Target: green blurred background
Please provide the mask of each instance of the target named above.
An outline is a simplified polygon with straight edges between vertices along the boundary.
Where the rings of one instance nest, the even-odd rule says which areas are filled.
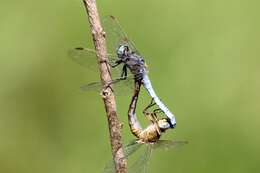
[[[167,0],[163,1],[117,0],[112,1],[100,0],[98,6],[101,15],[113,14],[119,19],[122,26],[146,58],[150,72],[150,77],[158,94],[176,115],[178,125],[176,130],[168,132],[163,138],[188,140],[189,144],[178,149],[165,151],[161,150],[154,151],[149,166],[149,172],[174,172],[178,173],[197,172],[217,172],[240,173],[260,171],[259,161],[260,143],[259,133],[260,93],[259,62],[260,49],[259,42],[260,38],[259,1],[249,0],[211,1],[201,0]],[[80,0],[63,1],[59,0],[35,1],[29,0],[0,2],[0,114],[0,173],[73,173],[100,172],[105,164],[111,157],[109,137],[103,103],[98,93],[84,93],[79,90],[80,85],[100,79],[98,73],[86,69],[67,58],[67,52],[71,47],[80,46],[93,47],[85,10]],[[131,93],[122,97],[117,97],[119,119],[124,122],[123,136],[125,143],[133,138],[129,131],[126,112],[130,101]],[[141,110],[149,101],[145,95],[138,103],[140,116]]]

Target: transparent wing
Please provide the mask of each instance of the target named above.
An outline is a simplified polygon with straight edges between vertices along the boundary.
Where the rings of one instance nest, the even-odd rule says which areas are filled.
[[[175,148],[181,146],[185,144],[188,144],[188,141],[183,141],[167,140],[159,140],[157,143],[153,144],[153,148],[156,149],[163,149],[167,150]]]
[[[111,85],[113,89],[117,96],[118,95],[125,94],[127,91],[127,93],[131,93],[133,91],[134,87],[134,79],[132,75],[128,77],[126,78],[128,79],[123,79],[123,80],[120,78],[113,80],[111,82],[112,85]],[[82,91],[91,91],[100,92],[102,88],[102,84],[99,82],[93,82],[88,84],[87,84],[80,87]]]
[[[123,30],[118,21],[114,16],[107,16],[102,19],[102,21],[104,30],[106,34],[106,41],[108,53],[108,57],[109,63],[113,63],[117,60],[117,56],[116,52],[118,47],[123,44],[128,45],[131,50],[137,52],[137,50],[133,42],[129,40],[126,34]],[[96,58],[96,54],[95,50],[87,48],[79,47],[71,49],[68,53],[70,58],[79,64],[86,67],[90,69],[94,69],[96,72],[97,66]]]
[[[69,57],[75,62],[85,67],[94,71],[98,71],[97,60],[96,55],[96,51],[92,49],[80,47],[78,47],[76,48],[70,49],[68,52]],[[122,66],[121,67],[120,65],[115,68],[110,68],[112,73],[112,76],[115,77],[119,77],[121,72]],[[112,57],[112,55],[110,54],[108,54],[108,63],[110,64],[114,64],[117,59],[116,57]]]
[[[152,151],[152,148],[150,144],[142,144],[146,146],[145,151],[132,165],[130,165],[129,169],[128,167],[128,172],[131,173],[145,173],[149,171],[147,171],[148,167],[148,163],[150,159]]]
[[[145,151],[128,169],[128,172],[131,173],[147,173],[148,171],[148,165],[151,155],[153,149],[158,149],[156,148],[165,149],[171,149],[176,147],[181,146],[188,143],[187,141],[175,141],[165,140],[161,140],[153,144],[144,144],[142,145],[146,146]]]
[[[97,61],[96,57],[95,50],[91,49],[78,47],[79,48],[74,48],[69,50],[68,52],[69,58],[70,58],[77,63],[83,66],[92,70],[98,70],[97,65]]]
[[[134,140],[124,147],[125,157],[127,157],[127,158],[134,153],[143,146],[145,146],[145,151],[139,156],[137,160],[132,163],[128,168],[128,172],[131,173],[147,173],[148,165],[152,152],[153,149],[166,149],[166,150],[175,148],[179,146],[181,146],[188,143],[187,141],[180,141],[164,140],[160,140],[154,144],[145,144],[137,143],[136,140]],[[115,172],[114,163],[112,160],[106,164],[105,168],[103,172],[104,173],[113,173]]]
[[[102,172],[103,173],[115,173],[116,172],[115,169],[114,162],[115,161],[111,160],[105,165],[105,167]]]
[[[134,140],[129,143],[130,144],[125,145],[123,149],[124,149],[124,153],[126,158],[127,158],[132,154],[138,150],[142,145],[142,144],[136,142],[136,140]],[[113,160],[110,160],[106,165],[102,173],[115,173],[115,169],[114,162]]]
[[[125,146],[124,147],[124,153],[126,158],[133,154],[135,152],[142,146],[144,145],[140,143],[135,142],[137,141],[135,140],[134,140],[130,142]]]
[[[131,50],[135,52],[138,52],[134,44],[131,40],[128,39],[127,35],[123,30],[117,19],[113,16],[109,15],[111,16],[108,16],[104,17],[102,21],[104,30],[106,34],[106,38],[107,48],[109,52],[116,56],[116,52],[119,45],[128,45]]]
[[[68,53],[70,58],[77,63],[89,69],[97,71],[98,69],[95,50],[86,48],[78,48],[70,49]],[[120,65],[115,68],[111,68],[112,78],[114,78],[114,80],[110,82],[115,85],[115,90],[119,92],[117,93],[124,92],[129,92],[129,89],[133,89],[133,79],[133,75],[129,75],[129,77],[125,80],[119,80],[120,74],[121,76],[122,66]],[[94,82],[86,85],[81,86],[81,90],[84,91],[100,91],[103,85],[99,82]],[[112,58],[110,55],[108,59],[109,63],[113,64],[116,60],[116,58]],[[129,86],[127,87],[124,86]]]

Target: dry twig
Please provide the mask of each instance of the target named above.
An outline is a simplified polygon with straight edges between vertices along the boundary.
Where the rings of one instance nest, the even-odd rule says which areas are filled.
[[[105,38],[105,34],[102,28],[100,20],[97,9],[95,0],[83,0],[88,16],[89,21],[95,47],[97,59],[99,67],[101,81],[103,85],[102,96],[105,106],[108,122],[110,134],[110,140],[111,142],[113,159],[115,164],[116,172],[119,173],[126,173],[126,160],[124,156],[121,139],[121,124],[118,119],[116,112],[116,107],[115,98],[113,92],[110,87],[106,87],[111,80],[110,69],[108,64],[106,47]]]

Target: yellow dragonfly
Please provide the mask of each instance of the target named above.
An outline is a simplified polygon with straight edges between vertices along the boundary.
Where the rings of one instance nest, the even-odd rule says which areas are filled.
[[[147,165],[153,150],[156,149],[169,149],[174,148],[178,146],[183,145],[189,143],[186,141],[164,140],[160,140],[161,135],[169,129],[173,128],[171,125],[170,119],[166,118],[158,118],[157,115],[158,113],[163,112],[159,109],[155,109],[151,112],[147,111],[156,104],[152,99],[151,103],[143,110],[143,113],[147,119],[151,122],[147,127],[143,129],[140,124],[137,118],[136,113],[136,108],[141,85],[141,81],[135,81],[135,85],[134,94],[131,101],[128,112],[128,122],[132,133],[137,139],[132,141],[124,147],[124,152],[126,159],[142,147],[145,147],[144,151],[135,162],[128,167],[128,172],[133,173],[141,173],[147,172]],[[102,173],[110,173],[115,172],[114,165],[112,161],[106,165]]]

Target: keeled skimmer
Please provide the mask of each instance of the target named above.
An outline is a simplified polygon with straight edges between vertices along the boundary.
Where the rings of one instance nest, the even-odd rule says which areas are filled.
[[[150,80],[148,74],[143,56],[137,51],[134,44],[130,41],[125,33],[122,29],[117,19],[113,16],[109,16],[104,19],[103,25],[106,35],[107,45],[109,53],[109,63],[112,68],[118,69],[119,66],[122,65],[121,73],[120,77],[117,78],[112,81],[111,80],[111,84],[122,83],[119,81],[126,81],[130,80],[141,81],[142,84],[154,101],[162,111],[166,115],[170,121],[170,127],[174,128],[176,124],[175,116],[171,112],[159,98],[156,94],[153,88]],[[89,63],[90,58],[92,62],[96,51],[90,50],[92,49],[78,47],[74,49],[69,52],[70,56],[74,60],[80,64],[88,66],[94,65]],[[91,88],[96,88],[101,85],[99,82],[95,82],[89,84],[82,87],[83,90],[87,90]],[[126,74],[129,69],[132,75],[131,78]]]
[[[130,128],[131,132],[135,135],[137,139],[131,142],[124,147],[124,153],[126,158],[127,158],[138,150],[142,147],[145,151],[140,155],[136,161],[128,167],[128,172],[133,173],[142,173],[147,172],[147,167],[149,159],[153,150],[158,148],[161,149],[169,149],[174,148],[181,145],[187,144],[187,141],[159,140],[162,134],[167,130],[171,128],[171,124],[169,118],[158,118],[157,115],[161,110],[160,108],[154,109],[151,113],[147,110],[155,105],[153,101],[144,109],[143,113],[151,123],[150,125],[143,129],[140,124],[138,120],[136,115],[136,111],[137,103],[141,85],[140,81],[136,81],[135,84],[134,94],[131,101],[128,112],[128,121]],[[110,173],[115,172],[114,165],[112,161],[106,165],[102,173]]]

